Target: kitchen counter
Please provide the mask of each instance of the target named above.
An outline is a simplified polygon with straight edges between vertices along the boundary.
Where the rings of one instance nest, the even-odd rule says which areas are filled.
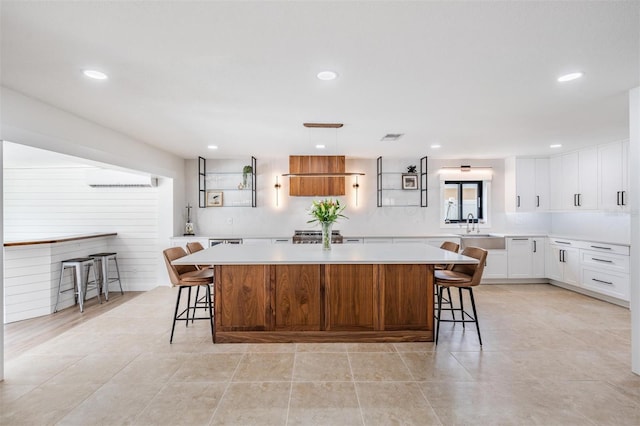
[[[176,265],[207,264],[214,265],[215,342],[378,342],[433,341],[433,312],[434,306],[433,265],[441,263],[477,263],[474,259],[422,244],[407,244],[333,245],[332,251],[323,251],[319,245],[304,245],[285,244],[269,246],[249,245],[218,245],[173,261]]]
[[[96,233],[60,236],[54,236],[4,242],[5,270],[4,278],[5,300],[4,322],[8,323],[50,314],[54,311],[61,267],[61,260],[79,257],[84,257],[92,253],[108,251],[112,239],[118,235],[114,233]],[[70,291],[60,295],[59,310],[72,306],[75,302],[74,293]],[[63,288],[68,288],[73,286],[70,273],[66,273],[63,283]]]

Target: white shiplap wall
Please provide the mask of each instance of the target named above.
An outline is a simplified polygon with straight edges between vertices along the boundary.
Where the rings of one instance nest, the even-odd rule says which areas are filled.
[[[109,250],[116,251],[124,290],[147,290],[157,286],[158,250],[158,188],[92,188],[85,183],[86,166],[76,168],[4,169],[4,241],[9,241],[65,235],[86,234],[101,232],[117,232],[117,237],[109,240]]]

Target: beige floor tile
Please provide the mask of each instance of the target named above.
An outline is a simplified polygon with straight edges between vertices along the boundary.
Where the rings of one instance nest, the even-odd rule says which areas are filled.
[[[243,355],[235,353],[211,354],[198,354],[194,353],[186,356],[184,361],[180,367],[170,379],[174,382],[225,382],[230,380],[236,370]]]
[[[482,352],[453,352],[452,354],[455,358],[476,381],[506,381],[529,380],[536,379],[536,376],[529,371],[525,365],[519,363],[511,358],[508,353],[504,352],[487,351],[483,350]]]
[[[613,387],[603,382],[597,381],[563,381],[561,382],[550,382],[546,384],[547,393],[553,393],[557,403],[583,415],[595,424],[608,425],[632,425],[636,426],[640,424],[640,401],[630,398]]]
[[[79,361],[84,356],[74,356],[70,355],[66,356],[56,355],[24,355],[8,362],[5,367],[5,381],[10,384],[41,384],[47,381],[71,365]]]
[[[434,342],[403,342],[399,343],[394,343],[393,345],[397,352],[424,352],[435,351],[437,347]]]
[[[293,377],[293,381],[351,381],[353,378],[351,372],[348,355],[345,351],[344,353],[296,353],[294,366]]]
[[[38,386],[34,384],[10,384],[6,381],[0,381],[0,412],[5,410],[8,404],[16,400],[23,395],[29,392]]]
[[[291,382],[276,383],[272,382],[254,382],[250,383],[231,383],[224,394],[216,410],[211,425],[285,425],[287,417],[289,400],[291,392]]]
[[[291,398],[287,425],[362,425],[362,418],[354,384],[349,382],[302,382],[292,384]]]
[[[442,424],[639,425],[640,377],[630,372],[630,310],[552,286],[537,285],[482,285],[475,291],[484,346],[480,347],[474,326],[464,331],[460,325],[443,324],[439,344],[425,343],[212,344],[209,326],[203,320],[188,327],[178,323],[173,345],[169,341],[176,289],[160,287],[132,299],[114,309],[50,339],[5,363],[6,382],[0,382],[0,424],[81,424],[237,424],[324,424]]]
[[[390,343],[347,343],[346,346],[348,352],[396,352],[394,344]]]
[[[404,381],[413,380],[408,368],[405,366],[399,353],[388,353],[382,352],[360,353],[349,353],[349,358],[354,378],[357,381]]]
[[[234,382],[251,381],[291,381],[294,361],[294,353],[246,353],[241,360],[237,370],[232,379]]]
[[[111,382],[117,384],[130,384],[151,383],[164,383],[168,381],[182,365],[190,359],[191,354],[180,353],[172,354],[166,354],[144,353],[137,357],[132,361],[112,378]]]
[[[134,423],[138,425],[187,425],[192,426],[209,424],[226,388],[226,383],[186,383],[170,383],[159,392],[145,409],[135,418]]]
[[[251,344],[247,345],[246,352],[253,353],[292,353],[296,351],[296,343],[264,343],[262,344]]]
[[[341,343],[297,343],[296,346],[296,352],[347,352],[347,344]]]
[[[398,382],[356,382],[356,387],[365,425],[392,425],[396,424],[409,425],[436,425],[441,424],[435,412],[422,394],[419,387],[416,383]]]
[[[71,365],[49,380],[47,383],[52,384],[77,384],[88,383],[103,384],[107,382],[111,379],[128,364],[135,359],[138,355],[128,354],[94,354],[88,355]]]
[[[473,380],[472,376],[456,358],[449,352],[444,351],[442,352],[405,352],[400,355],[409,369],[414,380],[421,381],[455,380],[460,381],[469,380]]]
[[[132,424],[135,418],[141,413],[164,386],[164,383],[138,383],[134,386],[130,383],[108,383],[103,385],[88,398],[62,418],[59,425],[85,425],[89,424],[104,425],[117,425]]]
[[[46,384],[40,386],[25,394],[10,404],[6,404],[0,414],[0,425],[35,425],[54,424],[64,417],[70,411],[80,404],[93,393],[101,385],[93,384],[52,385]]]
[[[575,410],[569,408],[549,397],[548,388],[536,381],[511,381],[498,383],[484,382],[422,382],[421,387],[428,401],[443,424],[470,424],[487,425],[502,424],[506,425],[523,424],[552,425],[586,425],[591,424],[588,419]]]

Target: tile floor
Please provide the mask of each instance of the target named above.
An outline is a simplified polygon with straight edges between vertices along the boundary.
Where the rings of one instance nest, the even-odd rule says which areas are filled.
[[[443,424],[640,425],[640,377],[630,372],[630,312],[626,309],[548,285],[483,285],[476,292],[484,344],[480,351],[474,327],[465,332],[459,325],[443,324],[438,347],[431,343],[375,344],[211,344],[209,325],[203,321],[188,327],[177,327],[173,346],[168,343],[176,289],[159,288],[141,295],[26,352],[6,363],[6,380],[0,384],[0,425],[126,425],[344,425]]]

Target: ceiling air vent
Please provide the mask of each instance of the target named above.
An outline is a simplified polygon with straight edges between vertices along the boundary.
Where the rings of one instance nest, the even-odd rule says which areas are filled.
[[[391,133],[388,134],[387,134],[380,140],[383,141],[396,141],[401,137],[404,135],[400,133],[393,134]]]

